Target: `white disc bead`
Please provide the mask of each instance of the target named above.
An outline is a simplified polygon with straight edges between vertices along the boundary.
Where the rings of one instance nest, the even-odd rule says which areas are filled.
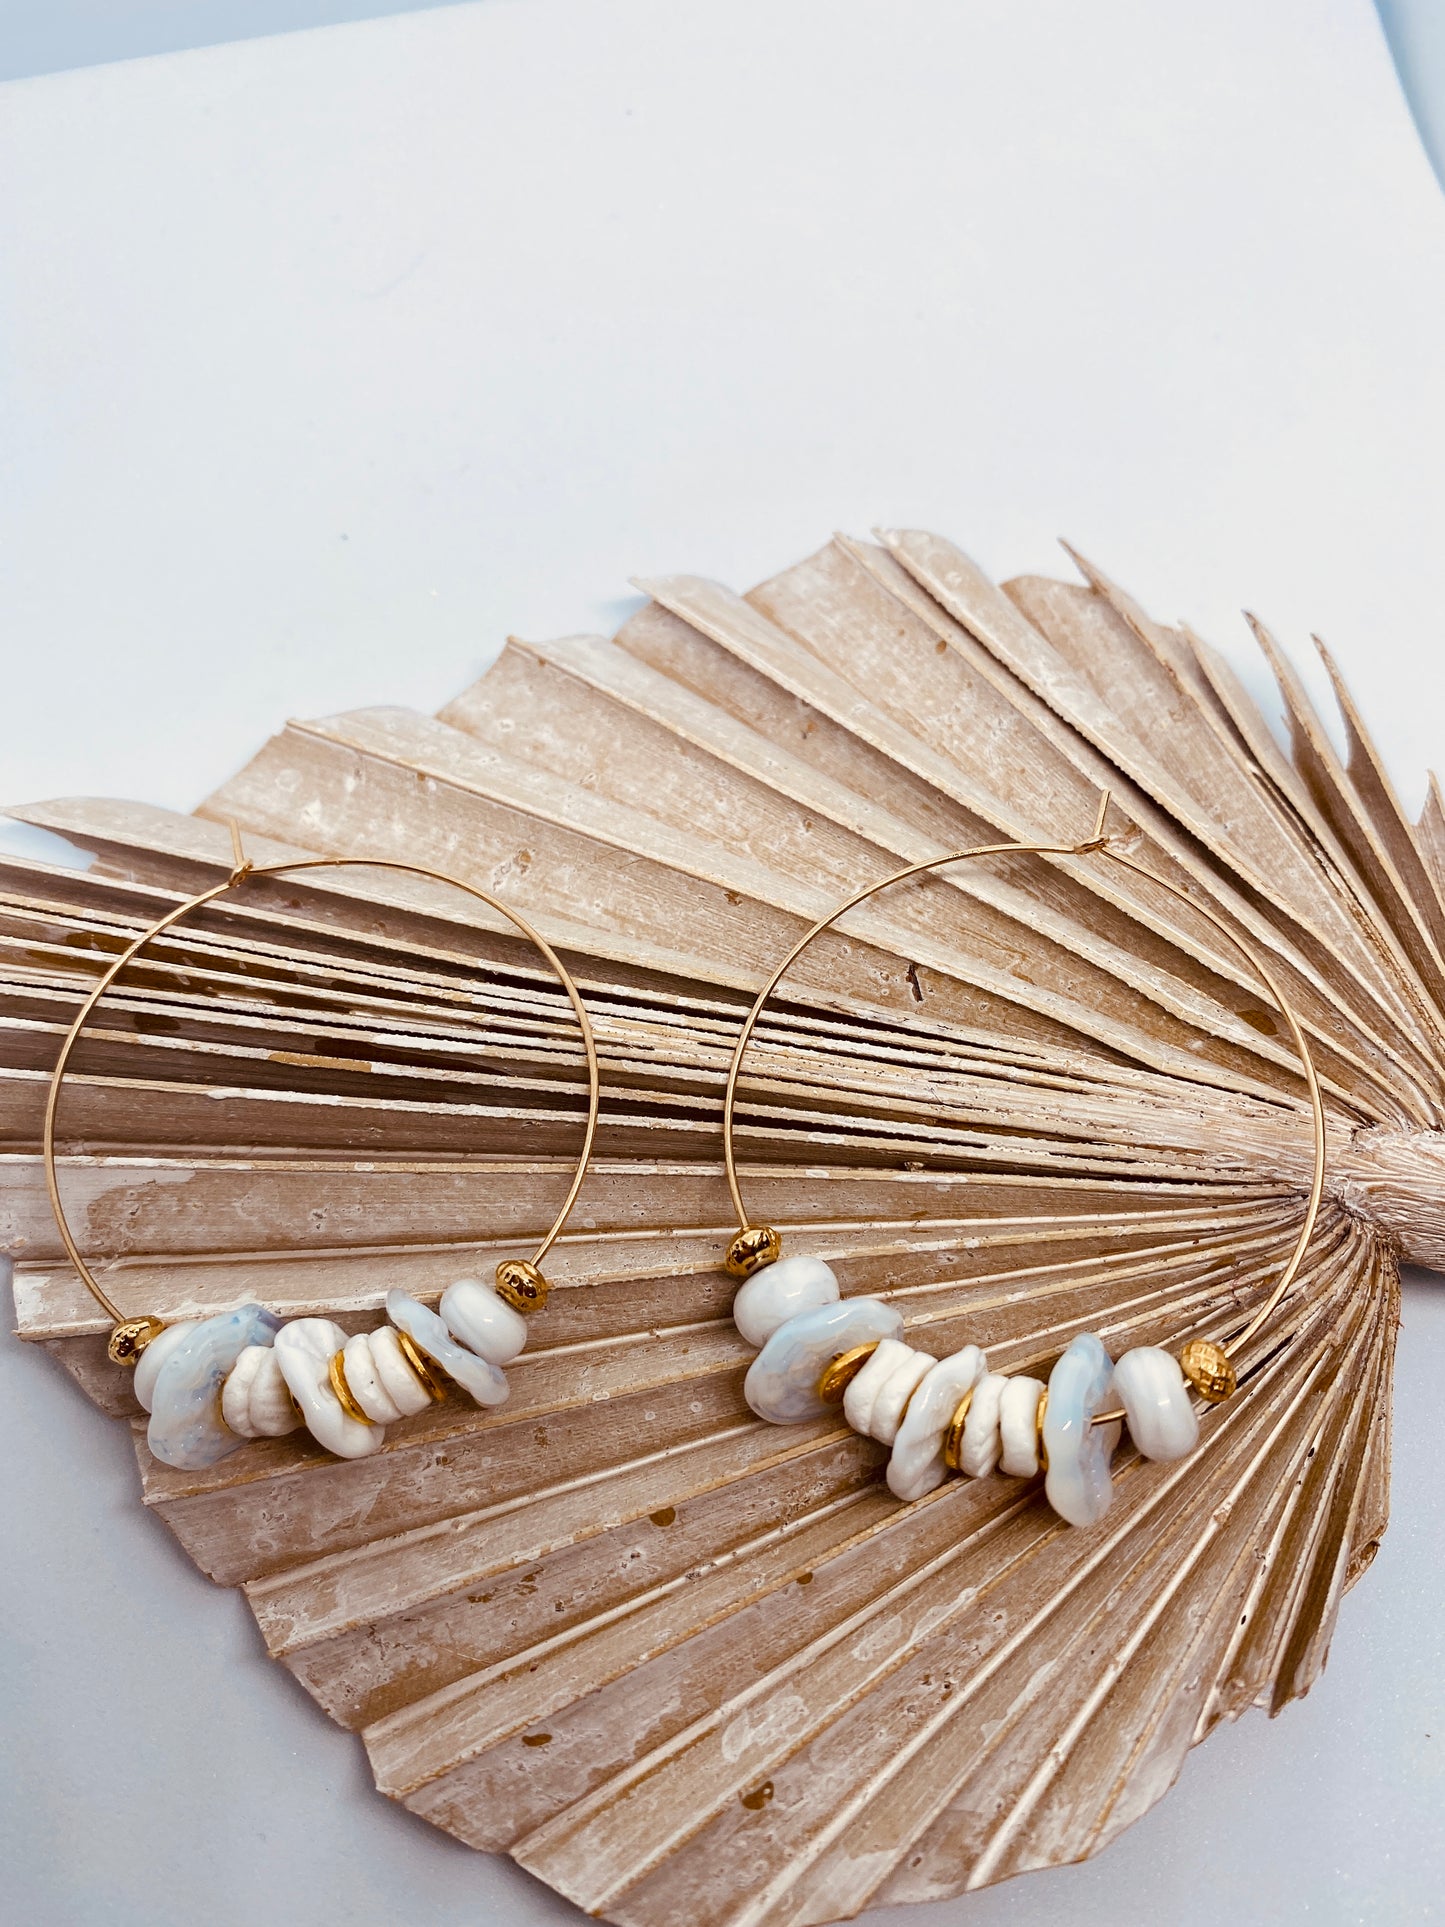
[[[500,1296],[492,1286],[474,1279],[465,1278],[455,1281],[442,1295],[439,1308],[441,1318],[453,1337],[491,1365],[501,1367],[511,1362],[525,1347],[528,1335],[526,1318]]]
[[[1000,1468],[1006,1476],[1026,1478],[1035,1476],[1039,1470],[1037,1425],[1038,1403],[1045,1389],[1043,1381],[1023,1375],[1009,1378],[1003,1390],[999,1410],[999,1430],[1001,1447]]]
[[[1001,1454],[1000,1415],[1002,1395],[1009,1381],[1005,1375],[989,1371],[975,1386],[964,1428],[960,1456],[960,1469],[967,1476],[974,1478],[987,1477],[997,1468]]]
[[[738,1330],[749,1343],[760,1348],[793,1315],[840,1300],[839,1284],[831,1268],[819,1258],[800,1255],[778,1260],[754,1273],[736,1292],[731,1311]]]
[[[1114,1366],[1114,1388],[1126,1415],[1130,1436],[1141,1454],[1153,1461],[1172,1461],[1186,1456],[1198,1442],[1198,1418],[1177,1358],[1160,1347],[1137,1347],[1126,1352]]]
[[[422,1383],[402,1350],[396,1330],[389,1324],[367,1334],[369,1354],[379,1385],[404,1418],[415,1415],[432,1403],[431,1394]]]
[[[946,1431],[961,1399],[987,1370],[986,1358],[978,1346],[970,1345],[933,1365],[914,1390],[894,1440],[887,1475],[888,1486],[897,1498],[912,1502],[943,1483],[948,1474],[943,1454]]]
[[[912,1394],[937,1361],[932,1355],[916,1350],[896,1338],[884,1338],[849,1384],[844,1396],[844,1414],[850,1426],[858,1433],[892,1446]]]
[[[273,1345],[249,1345],[241,1352],[222,1389],[222,1418],[231,1431],[247,1439],[287,1435],[303,1423],[291,1399]]]

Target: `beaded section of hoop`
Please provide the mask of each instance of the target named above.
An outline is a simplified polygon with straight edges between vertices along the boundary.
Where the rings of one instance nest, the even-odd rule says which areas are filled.
[[[1096,1335],[1075,1336],[1044,1384],[1038,1378],[991,1373],[983,1352],[973,1344],[939,1360],[905,1342],[899,1313],[875,1298],[811,1304],[769,1329],[744,1387],[753,1412],[774,1424],[796,1423],[839,1406],[852,1430],[892,1448],[886,1478],[895,1496],[908,1503],[924,1497],[952,1475],[1032,1478],[1043,1472],[1049,1501],[1068,1523],[1085,1527],[1103,1519],[1112,1498],[1110,1461],[1121,1437],[1120,1413],[1103,1409],[1116,1397],[1122,1399],[1135,1445],[1144,1458],[1163,1461],[1187,1457],[1199,1438],[1182,1363],[1157,1347],[1133,1347],[1115,1365]],[[1219,1369],[1215,1346],[1201,1364]],[[749,1316],[748,1331],[761,1329]]]
[[[41,1135],[46,1186],[62,1243],[83,1284],[114,1323],[107,1350],[113,1364],[136,1368],[136,1397],[151,1414],[152,1453],[180,1469],[202,1469],[257,1437],[281,1435],[298,1413],[319,1442],[342,1457],[367,1456],[382,1444],[385,1427],[447,1396],[443,1378],[460,1385],[483,1407],[502,1403],[508,1392],[501,1366],[523,1347],[516,1315],[541,1309],[550,1288],[539,1266],[574,1207],[590,1158],[599,1112],[600,1074],[592,1027],[575,982],[550,945],[527,921],[486,890],[425,866],[368,857],[323,857],[258,866],[243,851],[239,826],[230,824],[233,865],[227,877],[167,911],[120,952],[87,994],[63,1040],[50,1080]],[[557,1216],[531,1259],[507,1259],[497,1266],[495,1293],[471,1279],[450,1288],[452,1323],[403,1293],[388,1294],[392,1327],[350,1337],[328,1319],[303,1318],[286,1325],[258,1305],[167,1328],[158,1317],[127,1318],[106,1293],[75,1243],[61,1199],[56,1164],[56,1127],[60,1093],[72,1053],[97,1003],[144,948],[186,916],[254,878],[291,876],[306,871],[355,867],[389,869],[454,887],[502,916],[541,953],[560,981],[580,1026],[588,1072],[588,1113],[581,1154]],[[275,1342],[275,1356],[256,1356]]]
[[[982,1372],[958,1396],[950,1414],[939,1412],[932,1394],[915,1426],[906,1423],[910,1402],[945,1368],[960,1369],[961,1353],[939,1363],[901,1342],[900,1329],[879,1330],[877,1346],[865,1346],[847,1303],[802,1310],[771,1330],[771,1298],[745,1284],[735,1303],[735,1321],[745,1339],[765,1343],[744,1388],[755,1413],[778,1423],[818,1415],[843,1392],[844,1415],[855,1430],[906,1450],[888,1474],[897,1497],[920,1498],[950,1470],[981,1478],[1000,1465],[1012,1476],[1031,1476],[1041,1467],[1054,1508],[1073,1524],[1091,1524],[1104,1517],[1112,1490],[1108,1465],[1126,1415],[1141,1455],[1165,1461],[1193,1448],[1199,1429],[1186,1386],[1214,1404],[1237,1389],[1232,1357],[1267,1324],[1299,1273],[1322,1202],[1325,1172],[1325,1116],[1319,1081],[1303,1029],[1263,956],[1207,905],[1110,844],[1106,827],[1111,796],[1103,791],[1091,835],[1077,842],[987,844],[908,865],[857,890],[798,937],[757,995],[736,1039],[723,1094],[724,1173],[741,1229],[726,1246],[725,1269],[745,1281],[777,1259],[782,1243],[776,1228],[751,1224],[740,1188],[733,1127],[741,1066],[762,1010],[804,948],[844,916],[892,886],[973,859],[995,857],[1095,858],[1135,873],[1187,906],[1243,958],[1275,1000],[1301,1061],[1312,1112],[1314,1162],[1309,1194],[1290,1256],[1261,1304],[1226,1344],[1192,1339],[1176,1361],[1156,1347],[1135,1348],[1118,1364],[1125,1411],[1106,1409],[1116,1370],[1096,1335],[1073,1338],[1040,1396],[1038,1382]],[[840,1340],[831,1361],[819,1357],[819,1344],[835,1333]],[[857,1300],[870,1318],[889,1309],[875,1300]],[[797,1383],[802,1373],[822,1366],[816,1385]]]

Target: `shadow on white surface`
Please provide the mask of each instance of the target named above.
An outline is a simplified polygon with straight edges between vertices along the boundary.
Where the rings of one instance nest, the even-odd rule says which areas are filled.
[[[0,81],[298,31],[459,4],[467,0],[0,0]]]
[[[0,81],[358,21],[467,3],[463,0],[43,0],[0,0]],[[1445,180],[1445,10],[1437,0],[1375,0],[1402,85],[1436,171]]]
[[[1375,0],[1394,62],[1424,145],[1438,177],[1445,186],[1445,7],[1437,0]]]

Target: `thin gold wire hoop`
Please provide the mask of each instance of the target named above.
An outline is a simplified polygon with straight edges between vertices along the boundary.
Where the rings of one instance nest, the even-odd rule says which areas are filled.
[[[727,1182],[740,1228],[747,1229],[753,1222],[746,1211],[738,1178],[734,1141],[734,1121],[738,1080],[743,1058],[762,1011],[784,975],[808,945],[850,911],[899,882],[961,862],[989,856],[1025,854],[1048,857],[1080,857],[1096,855],[1133,872],[1186,905],[1225,937],[1267,988],[1286,1023],[1301,1060],[1313,1121],[1313,1172],[1305,1213],[1294,1247],[1272,1291],[1255,1315],[1220,1348],[1231,1358],[1262,1328],[1295,1281],[1314,1230],[1325,1186],[1326,1120],[1317,1073],[1305,1035],[1275,976],[1254,947],[1239,937],[1219,916],[1181,888],[1167,882],[1131,858],[1110,848],[1103,827],[1111,796],[1106,790],[1101,796],[1093,836],[1073,845],[992,844],[976,847],[905,867],[857,892],[810,927],[782,959],[754,1001],[735,1044],[726,1081],[723,1112],[724,1161]],[[1094,1423],[1106,1423],[1123,1414],[1111,1412],[1097,1416]]]
[[[244,857],[237,828],[231,825],[235,865],[226,880],[187,899],[149,926],[118,956],[84,999],[65,1037],[51,1075],[44,1117],[43,1154],[47,1192],[64,1247],[82,1282],[111,1319],[120,1324],[128,1318],[101,1287],[75,1242],[60,1196],[56,1164],[55,1133],[59,1094],[75,1047],[94,1009],[127,967],[154,939],[190,914],[252,878],[287,875],[327,868],[355,867],[392,870],[448,884],[490,907],[515,927],[547,961],[565,990],[580,1028],[586,1059],[589,1089],[588,1114],[580,1158],[560,1210],[529,1262],[538,1267],[562,1230],[580,1191],[590,1160],[600,1109],[600,1071],[592,1025],[574,980],[550,944],[524,917],[486,890],[425,866],[374,858],[316,858],[270,865],[255,865]]]

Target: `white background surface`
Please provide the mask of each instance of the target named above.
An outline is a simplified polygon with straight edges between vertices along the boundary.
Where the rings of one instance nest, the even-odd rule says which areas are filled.
[[[1312,625],[1335,647],[1412,803],[1440,738],[1438,549],[1445,513],[1445,215],[1366,0],[892,0],[888,2],[493,0],[486,4],[46,78],[0,90],[4,328],[0,801],[91,790],[190,806],[285,716],[396,699],[433,707],[475,674],[509,628],[534,637],[617,623],[632,573],[689,568],[745,586],[844,527],[911,521],[952,533],[996,574],[1061,569],[1050,537],[1062,530],[1152,606],[1240,649],[1246,600],[1300,653]],[[125,1445],[39,1357],[4,1351],[9,1744],[0,1755],[0,1863],[30,1922],[239,1927],[579,1918],[507,1864],[472,1856],[371,1795],[359,1752],[264,1658],[242,1602],[212,1589],[137,1506]],[[899,1919],[1014,1924],[1059,1907],[1080,1921],[1432,1920],[1444,1875],[1437,1407],[1445,1302],[1433,1280],[1411,1290],[1402,1345],[1395,1525],[1373,1572],[1346,1603],[1329,1674],[1304,1707],[1215,1736],[1159,1811],[1098,1862]]]
[[[0,80],[355,20],[423,10],[429,0],[43,0],[0,0]],[[1375,0],[1403,85],[1438,173],[1445,179],[1445,11],[1436,0]],[[432,4],[457,4],[459,0],[430,0]]]

